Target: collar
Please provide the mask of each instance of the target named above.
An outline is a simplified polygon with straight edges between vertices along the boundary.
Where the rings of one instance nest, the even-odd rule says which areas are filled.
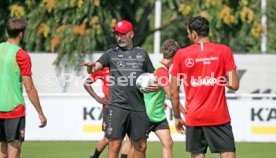
[[[164,67],[165,65],[168,70],[169,68],[169,66],[161,61],[159,62],[164,65]]]

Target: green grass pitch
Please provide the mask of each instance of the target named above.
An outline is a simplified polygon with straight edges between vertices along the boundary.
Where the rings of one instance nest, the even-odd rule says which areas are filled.
[[[95,141],[91,142],[87,141],[40,141],[42,142],[36,141],[27,141],[23,144],[21,157],[24,158],[88,158],[90,154],[94,151],[96,143]],[[276,154],[276,143],[236,143],[237,151],[237,158],[274,158]],[[161,144],[158,142],[148,142],[147,157],[154,158],[161,158]],[[185,152],[185,146],[184,142],[174,142],[173,153],[173,158],[186,158],[191,157],[189,153]],[[212,154],[208,151],[206,158],[219,158],[219,154]],[[107,153],[107,148],[100,157],[105,158]]]

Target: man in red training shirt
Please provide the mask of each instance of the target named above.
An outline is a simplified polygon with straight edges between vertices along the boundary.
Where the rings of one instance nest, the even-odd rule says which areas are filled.
[[[182,79],[184,86],[186,97],[185,109],[186,139],[186,150],[191,153],[191,158],[204,158],[208,146],[212,152],[219,153],[221,158],[235,158],[235,149],[234,138],[230,122],[231,122],[226,100],[225,91],[225,86],[233,90],[238,90],[239,86],[238,76],[236,70],[236,65],[230,48],[225,45],[221,44],[212,43],[208,41],[209,25],[208,20],[200,16],[190,18],[188,22],[188,36],[193,44],[185,48],[178,50],[174,58],[173,65],[171,72],[172,76],[171,83],[171,96],[174,113],[176,129],[181,133],[184,133],[184,120],[181,119],[179,112],[179,92],[180,80]]]

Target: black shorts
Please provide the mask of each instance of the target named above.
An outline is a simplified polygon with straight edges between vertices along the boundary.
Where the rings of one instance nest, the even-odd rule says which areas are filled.
[[[147,129],[149,124],[149,120],[147,115],[145,111],[131,111],[117,107],[113,106],[109,106],[108,109],[107,125],[106,132],[108,136],[108,138],[115,139],[119,139],[123,140],[123,139],[126,133],[132,140],[148,139]]]
[[[22,117],[18,118],[4,119],[0,118],[0,142],[8,142],[16,140],[23,142],[25,137],[25,117]]]
[[[230,123],[220,125],[216,126],[194,126],[196,127],[188,126],[186,128],[186,149],[188,152],[195,153],[206,153],[208,145],[212,153],[229,152],[234,152],[236,151],[235,147],[234,138],[232,130]]]
[[[167,119],[164,120],[160,122],[150,122],[149,125],[147,132],[149,134],[151,131],[156,132],[157,130],[168,129],[169,129],[169,125]]]
[[[107,106],[103,106],[102,113],[102,117],[103,121],[102,122],[102,131],[105,131],[107,123],[108,109],[108,107]]]

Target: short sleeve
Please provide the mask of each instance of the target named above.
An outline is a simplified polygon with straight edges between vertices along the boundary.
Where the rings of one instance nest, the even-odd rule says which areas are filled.
[[[228,71],[234,70],[236,69],[236,65],[234,59],[233,54],[230,48],[228,47],[226,47],[225,52],[225,68],[224,66],[225,72],[230,72]]]
[[[103,77],[103,70],[99,70],[101,71],[98,71],[90,75],[90,80],[91,78],[92,82],[94,82],[99,79],[102,79]]]
[[[173,62],[172,68],[170,72],[172,76],[175,76],[176,78],[177,74],[181,73],[181,61],[180,52],[178,51],[175,56]]]
[[[155,70],[153,65],[147,52],[145,52],[145,56],[144,67],[144,71],[146,72],[153,73]]]
[[[169,74],[167,70],[165,68],[161,67],[162,68],[158,68],[155,73],[155,75],[158,79],[159,83],[163,84],[161,85],[165,87],[166,86],[170,86],[169,78]]]
[[[103,67],[109,67],[110,63],[109,64],[110,59],[109,61],[110,56],[109,58],[109,54],[110,53],[106,52],[103,54],[102,55],[97,61],[97,62],[101,63]]]
[[[16,55],[16,60],[18,64],[18,65],[20,68],[21,76],[31,76],[32,74],[31,68],[32,66],[31,59],[28,53],[22,49],[18,51]]]

